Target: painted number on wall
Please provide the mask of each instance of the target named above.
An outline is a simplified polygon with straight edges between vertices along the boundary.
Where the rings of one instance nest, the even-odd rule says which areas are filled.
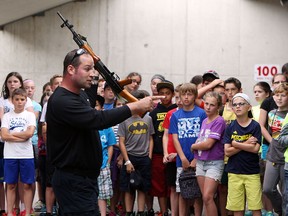
[[[268,65],[264,64],[262,65],[255,65],[254,70],[254,80],[257,81],[264,81],[269,82],[271,81],[273,76],[278,73],[279,70],[280,72],[280,68],[279,65]]]

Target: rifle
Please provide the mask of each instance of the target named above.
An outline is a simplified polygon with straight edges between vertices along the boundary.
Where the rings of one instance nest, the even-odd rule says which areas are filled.
[[[73,25],[69,24],[68,20],[64,18],[60,12],[58,10],[57,15],[62,19],[63,23],[60,28],[62,28],[66,26],[72,33],[73,37],[73,39],[79,47],[80,48],[85,49],[92,57],[94,61],[94,67],[106,81],[116,95],[119,95],[125,99],[129,102],[132,102],[139,101],[125,89],[124,90],[124,86],[131,83],[132,81],[131,79],[121,80],[120,79],[118,75],[113,72],[110,72],[108,68],[103,64],[99,57],[94,53],[92,49],[88,44],[86,38],[81,35],[76,33],[73,28]]]

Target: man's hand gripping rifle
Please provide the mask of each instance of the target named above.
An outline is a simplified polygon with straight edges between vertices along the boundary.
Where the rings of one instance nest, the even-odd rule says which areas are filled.
[[[123,87],[128,84],[130,84],[132,80],[128,79],[124,80],[120,80],[119,76],[113,72],[110,72],[108,68],[103,64],[99,57],[94,53],[92,49],[88,44],[86,40],[86,38],[81,35],[76,33],[73,28],[73,25],[69,24],[68,20],[63,17],[59,11],[57,13],[61,19],[62,19],[63,23],[60,28],[66,27],[65,26],[72,32],[74,40],[79,47],[80,48],[85,49],[92,57],[94,61],[94,67],[100,74],[105,80],[112,89],[116,95],[119,95],[125,99],[129,102],[134,102],[138,100],[125,89]]]

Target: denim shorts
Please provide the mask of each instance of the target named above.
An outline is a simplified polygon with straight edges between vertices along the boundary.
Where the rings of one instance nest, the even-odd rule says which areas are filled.
[[[201,160],[197,160],[196,169],[196,176],[201,176],[208,177],[215,180],[220,182],[222,177],[222,175],[224,168],[224,161],[222,160],[209,160],[205,161]]]

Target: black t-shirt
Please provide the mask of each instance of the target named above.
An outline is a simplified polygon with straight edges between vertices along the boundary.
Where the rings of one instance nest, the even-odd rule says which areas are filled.
[[[113,126],[123,121],[127,118],[131,116],[131,111],[127,106],[105,111],[97,111],[90,106],[88,97],[84,91],[82,91],[78,94],[73,93],[62,87],[58,87],[49,99],[46,116],[47,124],[47,158],[52,165],[61,170],[93,178],[97,178],[99,174],[102,161],[102,150],[98,130]]]
[[[259,158],[258,153],[253,153],[242,150],[241,151],[231,156],[228,161],[226,168],[226,172],[237,174],[258,174],[260,171],[259,162]],[[247,127],[243,127],[238,124],[237,120],[233,120],[227,127],[223,139],[223,143],[226,144],[228,143],[231,144],[233,140],[240,142],[244,142],[252,136],[258,139],[258,145],[261,141],[261,129],[259,123],[253,120],[251,122]]]
[[[266,130],[268,127],[268,113],[272,110],[277,109],[278,107],[275,102],[273,98],[273,96],[270,97],[265,99],[262,103],[260,109],[262,109],[266,111],[267,112],[267,116],[265,126]],[[262,143],[264,144],[268,144],[269,146],[269,142],[263,137],[263,141]]]
[[[169,111],[177,107],[177,105],[175,104],[170,105],[172,106],[166,107],[164,106],[160,103],[158,103],[155,109],[151,112],[150,111],[150,115],[152,118],[153,124],[155,132],[155,134],[153,134],[153,138],[154,144],[153,149],[153,153],[158,154],[163,154],[163,150],[162,139],[164,131],[163,124],[163,122],[168,111]]]

